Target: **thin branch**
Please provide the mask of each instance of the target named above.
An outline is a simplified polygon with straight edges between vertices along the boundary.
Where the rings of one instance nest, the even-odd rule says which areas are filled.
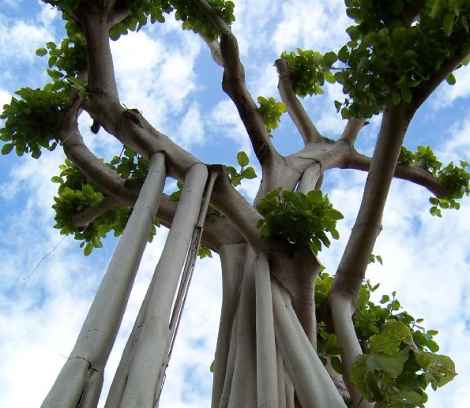
[[[220,47],[220,43],[217,39],[215,40],[211,40],[201,34],[201,36],[208,46],[211,53],[211,55],[215,63],[216,63],[223,68],[224,66],[224,62],[221,51]]]
[[[321,135],[314,125],[308,114],[295,94],[289,72],[287,61],[283,59],[277,59],[275,65],[279,74],[279,80],[278,87],[281,98],[287,108],[289,115],[300,133],[305,144],[313,142],[317,142],[322,139]]]
[[[352,118],[350,119],[349,119],[345,128],[342,134],[341,139],[347,141],[353,146],[355,142],[360,131],[363,127],[365,123],[365,119]]]
[[[444,186],[440,184],[437,178],[427,171],[420,167],[412,166],[398,165],[395,170],[394,177],[409,181],[424,187],[436,196],[438,197],[445,196],[447,192]],[[355,151],[349,155],[343,168],[360,170],[365,171],[369,171],[372,159]]]
[[[111,197],[105,197],[99,206],[95,207],[91,207],[84,210],[78,213],[72,217],[72,223],[77,227],[82,228],[86,227],[92,223],[99,217],[103,215],[109,211],[117,208],[126,207],[131,207],[131,205],[124,205]]]
[[[415,89],[412,108],[414,112],[421,106],[432,93],[459,65],[463,60],[466,57],[470,54],[470,48],[467,44],[467,47],[460,50],[460,52],[456,52],[454,56],[447,61],[426,81]]]

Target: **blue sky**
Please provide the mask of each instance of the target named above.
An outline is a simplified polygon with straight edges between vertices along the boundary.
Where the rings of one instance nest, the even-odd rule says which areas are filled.
[[[107,238],[104,249],[84,258],[78,244],[68,237],[63,239],[53,227],[53,213],[50,207],[56,186],[49,181],[63,160],[63,153],[58,150],[36,160],[11,156],[0,158],[0,357],[0,407],[38,407],[69,353],[116,241]],[[427,327],[439,330],[440,350],[454,357],[459,375],[454,382],[431,396],[427,408],[470,406],[470,355],[467,351],[470,334],[470,200],[465,200],[459,212],[447,212],[442,220],[430,217],[427,191],[409,183],[396,181],[393,185],[384,220],[384,227],[374,252],[382,255],[385,266],[371,266],[367,276],[375,282],[381,282],[381,294],[396,290],[401,302],[413,315],[423,317]],[[232,105],[220,89],[221,71],[211,60],[204,43],[195,35],[181,30],[178,23],[169,18],[165,25],[151,26],[112,45],[122,101],[126,106],[139,108],[153,124],[206,162],[231,164],[239,149],[249,150],[249,142]],[[348,25],[342,0],[236,0],[237,23],[233,27],[239,39],[249,85],[254,95],[277,96],[277,79],[272,63],[282,50],[300,47],[320,50],[337,49],[345,39],[344,28]],[[209,407],[211,376],[209,369],[214,353],[221,297],[217,258],[199,261],[168,374],[160,408]],[[47,41],[60,38],[62,31],[61,21],[53,10],[34,0],[0,0],[0,104],[7,103],[15,90],[23,86],[40,86],[45,82],[44,61],[33,52]],[[406,146],[413,148],[420,144],[431,144],[443,162],[470,158],[470,67],[457,72],[457,86],[441,86],[419,112],[407,135]],[[334,271],[360,202],[366,174],[350,171],[335,171],[328,175],[326,183],[331,200],[346,216],[340,226],[341,240],[320,256],[330,271]],[[162,229],[147,248],[123,324],[106,372],[105,392],[109,383],[163,244],[166,232]],[[341,89],[328,85],[324,96],[306,99],[305,103],[322,133],[333,138],[339,135],[344,125],[336,114],[332,101],[341,98]],[[120,145],[108,134],[90,135],[89,120],[83,115],[80,125],[89,146],[100,155],[107,157],[120,152]],[[292,152],[301,146],[301,140],[285,115],[281,125],[275,133],[274,142],[283,153]],[[377,117],[361,134],[359,148],[370,154],[379,123]],[[258,183],[254,180],[243,184],[242,192],[252,198]]]

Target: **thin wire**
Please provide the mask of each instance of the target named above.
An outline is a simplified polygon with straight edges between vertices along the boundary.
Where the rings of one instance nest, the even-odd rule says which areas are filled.
[[[41,258],[34,267],[27,275],[22,278],[21,277],[21,281],[24,285],[30,279],[43,262],[55,252],[62,243],[66,237],[65,235],[51,250],[41,257]]]

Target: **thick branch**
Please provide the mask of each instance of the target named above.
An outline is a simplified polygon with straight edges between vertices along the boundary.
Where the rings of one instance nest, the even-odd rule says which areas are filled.
[[[352,146],[354,144],[360,131],[364,125],[365,121],[362,119],[353,118],[349,119],[345,128],[340,139],[348,141]]]
[[[219,175],[216,182],[213,194],[213,204],[230,219],[249,243],[254,247],[260,249],[266,249],[267,243],[261,237],[257,227],[257,223],[262,217],[230,183],[224,166],[210,166],[210,171],[217,171]]]
[[[410,181],[426,188],[437,197],[444,196],[446,195],[446,190],[432,174],[420,167],[413,166],[397,165],[394,176],[401,179]],[[344,168],[368,171],[371,165],[371,159],[355,151],[347,158]]]
[[[267,162],[271,162],[273,156],[278,155],[272,143],[262,118],[260,114],[257,110],[257,106],[246,86],[244,68],[240,61],[238,45],[236,38],[232,33],[224,33],[221,37],[221,51],[224,63],[224,73],[222,87],[232,100],[236,106],[242,121],[250,138],[255,153],[262,166]]]
[[[83,32],[85,36],[87,45],[88,67],[88,86],[91,93],[99,95],[106,99],[110,98],[115,102],[119,101],[117,86],[116,82],[112,57],[109,40],[109,32],[110,24],[108,20],[108,13],[100,10],[98,5],[94,5],[86,2],[80,6],[78,12]]]
[[[314,125],[311,119],[294,92],[293,87],[288,68],[287,60],[279,59],[275,62],[279,75],[279,80],[278,87],[281,98],[287,108],[289,115],[300,133],[301,133],[304,143],[307,144],[311,142],[317,142],[321,140],[321,135]]]
[[[271,142],[270,138],[261,116],[257,111],[257,106],[246,86],[244,68],[240,60],[238,44],[236,37],[231,31],[230,27],[214,12],[214,10],[206,0],[196,0],[196,2],[209,20],[220,33],[220,48],[221,58],[217,54],[216,62],[220,64],[222,61],[224,68],[224,73],[222,87],[235,104],[249,136],[255,153],[261,164],[277,153]],[[211,52],[215,50],[212,45]]]
[[[86,178],[90,180],[98,186],[99,190],[108,195],[113,197],[118,202],[124,204],[135,201],[138,192],[125,186],[125,179],[121,178],[117,173],[107,166],[91,152],[85,144],[78,129],[78,125],[75,123],[72,128],[64,129],[61,133],[61,137],[63,144],[63,148],[66,155],[80,170]]]
[[[384,207],[398,159],[402,143],[410,118],[402,106],[387,107],[383,116],[381,129],[372,160],[363,195],[360,210],[336,274],[333,290],[344,294],[353,301],[358,294],[368,263],[369,256],[372,250],[381,227],[381,221]]]

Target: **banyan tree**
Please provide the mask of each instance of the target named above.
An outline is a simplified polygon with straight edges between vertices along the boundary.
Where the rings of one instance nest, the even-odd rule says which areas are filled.
[[[86,255],[101,244],[101,239],[111,230],[121,236],[73,348],[42,406],[46,408],[93,408],[105,397],[105,408],[150,408],[157,407],[197,256],[215,252],[220,257],[223,298],[213,370],[212,408],[257,408],[421,407],[426,402],[426,386],[440,387],[456,376],[451,358],[438,354],[432,332],[422,328],[411,315],[394,307],[395,298],[374,305],[369,297],[374,288],[364,279],[368,262],[381,259],[371,252],[381,231],[381,219],[393,177],[425,187],[431,195],[431,213],[439,216],[444,209],[460,207],[458,200],[470,192],[466,163],[443,165],[428,147],[412,152],[402,146],[415,113],[442,81],[455,82],[453,72],[470,60],[470,2],[463,0],[345,0],[352,25],[347,30],[350,39],[342,48],[324,53],[304,49],[282,53],[275,62],[280,101],[270,97],[254,98],[248,87],[236,37],[230,28],[234,20],[234,4],[227,0],[47,0],[62,12],[67,34],[61,43],[48,43],[36,53],[48,59],[50,82],[41,89],[22,88],[3,111],[2,152],[39,157],[42,149],[62,148],[68,158],[53,181],[59,186],[54,205],[57,228],[81,241]],[[127,108],[118,93],[110,42],[146,25],[163,23],[170,12],[206,44],[223,75],[222,88],[236,108],[261,169],[259,190],[253,203],[236,189],[242,180],[257,178],[245,152],[237,154],[239,167],[204,163],[146,120],[137,107]],[[325,272],[316,255],[338,237],[336,222],[342,218],[322,190],[322,183],[331,169],[348,169],[368,173],[360,208],[334,276]],[[101,395],[104,370],[118,331],[146,244],[159,223],[170,229],[107,397]],[[348,122],[335,140],[322,135],[298,97],[320,94],[325,81],[342,85],[344,100],[335,102],[339,115]],[[77,122],[84,111],[93,119],[92,130],[116,138],[124,147],[120,155],[106,163],[86,146]],[[286,111],[305,146],[294,154],[282,155],[271,135]],[[356,140],[373,115],[381,121],[372,156],[367,156],[356,149]],[[164,192],[166,179],[178,179],[178,189],[171,196]]]

